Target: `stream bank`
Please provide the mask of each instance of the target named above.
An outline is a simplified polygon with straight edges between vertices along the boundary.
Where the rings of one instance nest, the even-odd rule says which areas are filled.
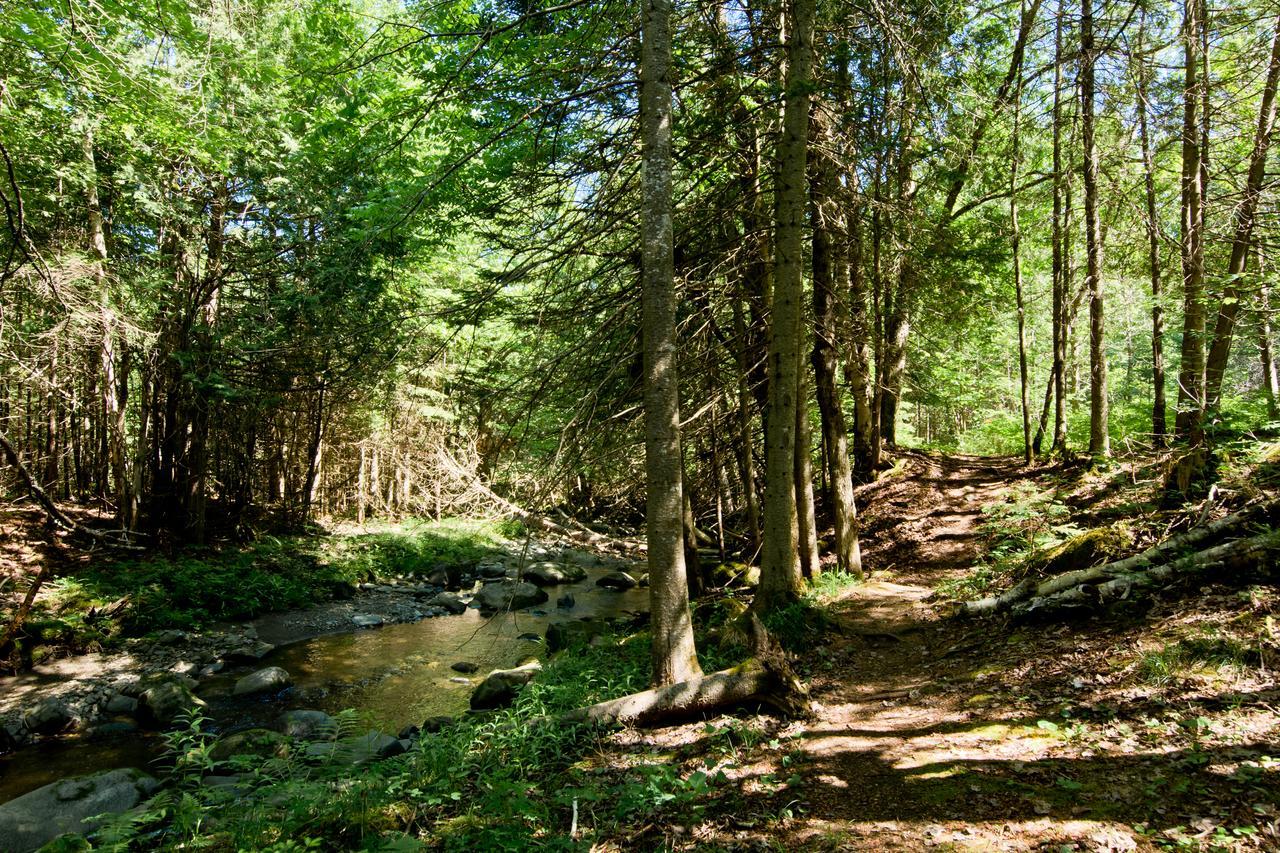
[[[625,567],[640,572],[631,561],[591,553],[549,542],[536,542],[525,549],[523,544],[445,577],[404,577],[362,586],[349,597],[306,609],[264,615],[248,622],[215,626],[204,632],[168,630],[148,638],[128,641],[123,653],[86,655],[50,662],[21,675],[0,679],[0,719],[18,747],[0,760],[0,803],[66,776],[119,766],[144,766],[158,755],[163,744],[139,717],[138,695],[156,681],[184,682],[200,700],[210,731],[223,734],[269,724],[289,709],[358,710],[370,725],[394,732],[434,716],[455,715],[465,710],[472,691],[491,670],[509,668],[541,653],[546,630],[554,623],[574,620],[623,618],[647,610],[647,588],[609,589],[596,581]],[[546,586],[547,602],[524,609],[484,614],[470,601],[481,589],[522,573],[574,581]],[[234,695],[238,679],[268,667],[283,667],[293,683],[285,689],[247,696]],[[469,664],[470,674],[451,669],[454,663]]]

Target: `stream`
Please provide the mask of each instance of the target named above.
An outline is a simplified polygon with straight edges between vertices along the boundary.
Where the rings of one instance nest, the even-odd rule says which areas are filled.
[[[233,666],[201,681],[196,694],[207,702],[208,729],[218,734],[271,724],[285,709],[316,709],[332,713],[349,708],[359,711],[371,727],[391,733],[435,715],[457,716],[467,710],[472,691],[491,670],[509,668],[543,653],[543,644],[520,636],[534,633],[541,640],[550,624],[577,619],[623,616],[648,610],[648,589],[617,591],[596,587],[596,579],[617,567],[592,567],[584,581],[545,588],[551,600],[528,610],[484,616],[472,608],[461,614],[324,635],[280,646],[256,663]],[[157,733],[137,730],[113,736],[65,736],[48,739],[0,758],[0,804],[62,778],[120,767],[137,767],[157,772],[164,742]],[[267,666],[281,666],[293,676],[293,686],[280,694],[234,698],[231,693],[237,678]],[[470,677],[451,669],[451,664],[464,661],[479,666]],[[556,601],[569,592],[576,601],[571,609],[556,607]],[[271,640],[271,616],[259,622],[264,639]]]

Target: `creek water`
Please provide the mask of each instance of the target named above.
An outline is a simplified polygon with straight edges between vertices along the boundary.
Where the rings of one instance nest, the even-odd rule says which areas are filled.
[[[269,726],[284,710],[306,708],[332,712],[355,708],[372,728],[391,733],[435,715],[458,715],[467,709],[471,692],[490,670],[508,668],[543,653],[544,646],[521,635],[544,637],[549,624],[583,618],[609,618],[648,610],[648,589],[613,591],[596,586],[596,580],[614,568],[595,567],[583,581],[546,588],[551,601],[529,610],[483,616],[477,611],[316,637],[279,647],[254,665],[237,666],[202,681],[196,693],[209,704],[206,713],[211,731],[222,734],[257,726]],[[162,768],[164,743],[158,735],[138,731],[111,737],[64,736],[0,757],[0,804],[60,778],[120,767]],[[281,666],[293,676],[294,686],[279,694],[262,697],[235,697],[230,694],[237,678],[265,666]],[[454,662],[476,663],[476,674],[468,676],[450,669]],[[573,608],[557,608],[555,600],[569,593],[575,597]],[[261,633],[270,640],[270,618]]]

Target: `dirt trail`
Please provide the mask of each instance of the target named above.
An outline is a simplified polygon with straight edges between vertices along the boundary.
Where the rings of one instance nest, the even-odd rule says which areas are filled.
[[[982,551],[982,506],[1002,499],[1015,484],[1032,476],[1015,460],[910,455],[905,473],[862,489],[864,547],[870,578],[834,604],[839,637],[805,664],[817,710],[816,720],[794,724],[778,733],[803,781],[777,790],[780,755],[767,756],[739,775],[748,803],[764,820],[791,813],[781,844],[787,849],[850,850],[1155,850],[1151,834],[1187,825],[1190,834],[1216,802],[1220,814],[1249,809],[1226,775],[1200,772],[1213,754],[1191,767],[1176,736],[1156,744],[1140,743],[1125,726],[1072,729],[1074,720],[1090,717],[1126,700],[1112,685],[1114,654],[1134,646],[1121,628],[1020,627],[939,618],[929,599],[938,583],[965,572]],[[1254,724],[1255,757],[1275,745],[1273,714]],[[1192,799],[1186,804],[1172,802],[1164,780],[1179,780]],[[1186,773],[1199,777],[1187,788]]]

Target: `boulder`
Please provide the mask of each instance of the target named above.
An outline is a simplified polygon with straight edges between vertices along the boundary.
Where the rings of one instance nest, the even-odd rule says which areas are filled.
[[[289,673],[281,667],[272,666],[259,670],[238,680],[233,689],[233,695],[238,696],[280,691],[292,685],[292,679]]]
[[[139,720],[146,724],[161,728],[167,728],[181,716],[190,714],[205,707],[206,703],[194,695],[186,684],[177,680],[167,680],[148,688],[140,694],[137,712]]]
[[[319,710],[290,710],[281,715],[276,722],[276,728],[287,737],[310,740],[328,738],[332,737],[337,732],[337,722],[329,715]]]
[[[381,626],[384,622],[383,616],[369,614],[358,614],[351,617],[352,621],[357,628],[369,628]]]
[[[549,597],[546,592],[530,583],[506,580],[501,582],[487,585],[475,595],[473,602],[479,609],[487,611],[518,610],[546,602]]]
[[[506,577],[507,567],[502,562],[496,562],[492,563],[482,563],[476,566],[476,573],[479,578],[502,578]]]
[[[576,605],[576,601],[574,595],[570,593],[567,593],[557,599],[556,604],[558,608],[567,609],[571,609]]]
[[[90,817],[123,813],[133,808],[154,792],[158,784],[155,779],[137,769],[117,769],[64,780],[39,788],[0,806],[0,844],[10,853],[27,853],[38,849],[58,836],[68,833],[84,833],[96,829],[103,821],[85,821]]]
[[[260,641],[253,641],[234,648],[223,655],[223,659],[229,662],[245,662],[250,663],[261,659],[274,650],[274,646],[268,643]]]
[[[23,712],[22,719],[24,727],[33,734],[52,735],[63,731],[72,726],[74,718],[63,704],[55,700],[46,700]]]
[[[442,608],[452,614],[460,614],[466,611],[467,606],[465,601],[456,593],[447,591],[438,593],[427,602],[429,606]]]
[[[128,715],[134,714],[137,710],[139,704],[137,699],[121,694],[116,694],[109,699],[105,707],[106,713],[117,715],[121,714]]]
[[[490,673],[473,693],[470,699],[471,710],[484,710],[504,707],[512,703],[522,688],[532,680],[542,668],[540,663],[536,660],[517,668],[508,670],[496,670]]]
[[[441,715],[429,717],[420,725],[420,732],[430,734],[436,733],[454,724],[454,718],[449,716]]]
[[[610,629],[609,625],[599,620],[579,620],[575,621],[554,623],[548,626],[546,634],[547,650],[552,653],[576,646],[589,644],[594,637],[609,633]]]
[[[539,586],[548,586],[571,583],[585,579],[587,575],[584,569],[579,566],[571,565],[562,566],[551,562],[539,562],[525,567],[523,571],[523,579]]]
[[[452,664],[450,668],[455,671],[465,674],[471,674],[477,672],[480,667],[476,664],[471,662],[461,661]]]
[[[623,571],[615,571],[607,574],[600,578],[596,582],[597,586],[607,589],[618,590],[628,590],[638,586],[638,581],[631,575]]]
[[[711,577],[713,585],[718,587],[751,588],[758,586],[760,578],[760,570],[758,566],[739,563],[722,563],[712,568]]]
[[[214,761],[225,761],[237,755],[244,755],[260,757],[283,757],[287,750],[287,738],[278,732],[261,728],[254,728],[231,734],[219,739],[211,749],[209,755]]]
[[[308,746],[305,753],[308,758],[319,760],[331,760],[351,764],[362,764],[376,759],[389,757],[400,754],[405,751],[400,739],[381,732],[371,731],[364,735],[335,742],[314,743]]]

